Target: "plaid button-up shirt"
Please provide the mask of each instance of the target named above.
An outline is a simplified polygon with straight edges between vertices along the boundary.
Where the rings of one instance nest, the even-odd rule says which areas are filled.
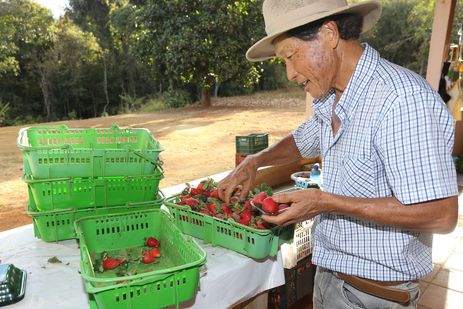
[[[458,195],[455,169],[451,155],[454,138],[454,121],[440,97],[422,77],[408,70],[382,59],[377,51],[365,44],[363,54],[350,81],[335,108],[335,112],[342,122],[335,137],[331,127],[332,108],[335,97],[334,92],[313,102],[315,115],[296,129],[293,134],[297,146],[301,154],[306,157],[321,155],[323,166],[323,185],[324,191],[343,196],[363,198],[379,198],[395,196],[402,204],[411,204]],[[381,225],[346,216],[326,213],[316,216],[313,228],[313,264],[336,271],[376,280],[391,281],[411,280],[424,276],[432,270],[432,234],[412,232],[394,227]]]

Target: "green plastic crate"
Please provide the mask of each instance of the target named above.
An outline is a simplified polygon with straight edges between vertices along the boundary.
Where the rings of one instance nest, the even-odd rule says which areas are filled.
[[[40,126],[24,128],[19,131],[17,145],[22,151],[24,170],[26,174],[38,179],[68,177],[87,177],[133,175],[145,175],[153,173],[154,169],[161,164],[159,160],[159,153],[164,150],[148,129],[138,128],[120,128],[116,126],[109,128],[69,128],[63,124],[59,126]]]
[[[34,211],[29,207],[27,213],[33,220],[34,232],[34,236],[48,242],[53,241],[57,241],[76,238],[76,234],[74,226],[74,222],[79,219],[90,216],[101,215],[114,214],[132,211],[144,210],[154,208],[159,209],[164,200],[164,196],[160,194],[157,200],[148,202],[128,204],[123,206],[104,207],[85,209],[78,209],[72,208],[55,211],[46,211],[42,212]]]
[[[166,199],[164,203],[169,209],[176,221],[177,225],[181,231],[187,234],[203,240],[208,243],[226,248],[255,259],[261,259],[276,255],[281,244],[292,240],[294,229],[294,225],[290,225],[284,228],[277,227],[265,230],[256,229],[236,223],[233,219],[225,220],[203,214],[192,210],[188,207],[175,204],[179,199],[179,194]]]
[[[195,297],[199,282],[199,269],[206,261],[206,252],[189,236],[183,235],[175,225],[172,217],[161,210],[150,210],[116,215],[88,217],[76,221],[75,226],[80,243],[81,263],[81,272],[89,298],[91,308],[107,309],[130,308],[162,308],[178,304]],[[153,264],[136,264],[137,274],[117,278],[115,270],[95,273],[90,256],[99,254],[104,251],[118,250],[141,247],[144,245],[144,238],[149,236],[157,238],[161,244],[160,248],[162,256],[159,260],[160,264],[154,264],[155,269],[151,271]]]
[[[256,134],[251,134],[244,136],[235,136],[236,142],[236,153],[244,155],[256,153],[268,147],[268,134],[260,134],[254,133]]]
[[[29,201],[31,209],[35,211],[50,211],[63,209],[67,209],[71,206],[78,209],[100,207],[123,205],[129,202],[142,202],[155,200],[159,190],[159,183],[163,176],[163,172],[158,169],[152,175],[130,176],[116,176],[96,177],[78,178],[44,179],[36,180],[26,176],[25,181],[27,182],[29,195]]]

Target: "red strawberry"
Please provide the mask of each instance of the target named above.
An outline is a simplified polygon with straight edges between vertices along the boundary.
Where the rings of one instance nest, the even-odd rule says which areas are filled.
[[[244,205],[247,209],[252,210],[252,206],[251,205],[250,200],[247,200]]]
[[[198,195],[202,193],[203,192],[197,189],[198,188],[191,187],[190,190],[190,194],[193,195]]]
[[[197,189],[198,194],[199,194],[203,193],[204,189],[204,187],[203,189],[204,183],[202,182],[200,183],[199,183],[196,189]]]
[[[258,193],[252,198],[252,202],[255,204],[262,204],[265,198],[267,198],[267,193],[265,191],[261,191],[263,192]]]
[[[225,204],[222,205],[222,210],[224,214],[228,215],[231,214],[231,209]]]
[[[219,198],[218,190],[213,190],[215,191],[211,191],[210,194],[211,198],[212,197],[220,199]]]
[[[199,212],[205,215],[211,216],[211,213],[207,210],[205,209],[201,209]]]
[[[263,200],[262,204],[262,208],[265,212],[270,213],[274,213],[278,212],[278,203],[276,203],[271,197],[267,197]]]
[[[249,226],[250,220],[247,220],[243,218],[238,218],[240,219],[236,219],[235,221],[240,224],[247,226]]]
[[[148,252],[146,252],[143,254],[142,261],[143,263],[147,263],[146,264],[155,262],[155,258]]]
[[[160,246],[160,242],[155,238],[153,237],[149,237],[146,241],[146,245],[152,247],[158,247]]]
[[[247,210],[242,211],[240,215],[240,218],[248,221],[251,220],[252,214],[251,216],[251,211],[249,209],[245,209]]]
[[[106,270],[111,270],[116,268],[122,263],[126,260],[122,259],[116,259],[108,257],[103,262],[103,268]]]
[[[156,248],[152,248],[149,252],[149,254],[155,258],[159,258],[161,255],[160,251]]]
[[[215,204],[208,204],[207,208],[208,208],[209,211],[213,213],[216,212],[217,205]]]
[[[196,209],[196,204],[199,204],[200,203],[199,200],[196,199],[191,197],[187,197],[189,198],[184,199],[184,202],[189,206],[194,209],[195,207]]]
[[[259,222],[257,225],[257,229],[268,229],[268,228],[265,224],[264,222]]]

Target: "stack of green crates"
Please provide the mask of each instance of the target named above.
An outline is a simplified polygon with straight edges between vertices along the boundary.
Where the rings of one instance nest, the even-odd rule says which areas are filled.
[[[236,136],[235,139],[236,148],[235,159],[235,166],[239,165],[248,155],[257,153],[264,149],[268,147],[268,133],[252,133],[252,134],[241,136]]]
[[[242,136],[235,136],[236,146],[236,154],[247,155],[256,153],[268,147],[268,133],[253,133],[248,135]]]
[[[109,128],[70,128],[65,125],[56,126],[38,126],[21,129],[18,135],[17,145],[22,151],[24,167],[24,179],[27,184],[29,196],[28,213],[33,219],[35,236],[46,241],[54,241],[75,238],[74,221],[82,217],[145,209],[153,206],[153,202],[160,207],[164,199],[159,190],[159,182],[164,177],[159,154],[163,149],[147,128],[120,128],[116,126]]]

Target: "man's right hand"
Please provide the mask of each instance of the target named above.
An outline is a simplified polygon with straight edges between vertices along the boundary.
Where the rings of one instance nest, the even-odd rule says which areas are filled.
[[[246,198],[248,194],[252,189],[255,181],[257,169],[258,167],[256,161],[256,155],[249,155],[232,171],[222,180],[218,184],[218,192],[220,199],[228,203],[235,189],[242,185],[240,196],[242,200]]]

